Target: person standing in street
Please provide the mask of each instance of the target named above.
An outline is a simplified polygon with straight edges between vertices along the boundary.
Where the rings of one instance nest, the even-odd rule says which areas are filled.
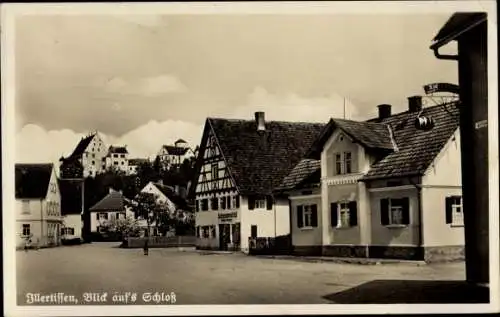
[[[146,255],[147,257],[149,249],[148,243],[149,241],[149,237],[147,236],[145,240],[144,246],[143,251],[144,249],[144,255]]]

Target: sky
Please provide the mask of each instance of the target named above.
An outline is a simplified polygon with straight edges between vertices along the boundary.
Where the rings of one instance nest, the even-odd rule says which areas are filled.
[[[206,117],[253,119],[255,111],[264,111],[267,120],[325,122],[331,117],[344,117],[359,120],[377,116],[377,104],[387,103],[393,105],[393,113],[406,110],[408,96],[423,93],[423,85],[433,82],[457,83],[457,63],[436,59],[429,47],[433,37],[451,15],[447,14],[393,15],[333,15],[130,15],[61,15],[33,15],[16,18],[15,30],[16,144],[16,162],[38,162],[55,161],[62,155],[70,155],[81,137],[92,131],[98,130],[109,145],[127,145],[131,157],[150,157],[155,155],[163,144],[170,144],[181,137],[195,147],[200,141]]]

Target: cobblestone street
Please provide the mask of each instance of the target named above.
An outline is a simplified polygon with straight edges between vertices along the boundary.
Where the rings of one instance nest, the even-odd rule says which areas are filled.
[[[410,290],[419,280],[459,282],[465,278],[464,263],[455,263],[418,266],[414,264],[404,263],[369,265],[306,262],[293,259],[276,259],[252,257],[241,254],[208,254],[189,249],[151,249],[149,256],[144,256],[141,249],[119,249],[112,243],[95,243],[86,245],[17,252],[17,296],[19,305],[26,304],[26,293],[37,293],[48,294],[61,292],[67,295],[75,295],[83,303],[82,294],[88,292],[108,292],[108,300],[104,304],[111,304],[111,298],[116,293],[134,292],[138,294],[137,303],[143,304],[142,294],[148,292],[176,293],[176,304],[316,304],[327,303],[394,302],[402,299],[397,295]],[[430,287],[425,283],[419,286],[422,292],[434,290],[438,297],[432,300],[440,303],[439,286]],[[370,293],[378,294],[384,298],[363,297],[363,286]],[[406,302],[421,298],[422,294],[412,292]]]

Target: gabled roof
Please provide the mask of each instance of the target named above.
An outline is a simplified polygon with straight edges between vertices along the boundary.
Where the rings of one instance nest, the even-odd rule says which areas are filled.
[[[92,212],[97,211],[122,211],[125,209],[124,198],[123,194],[117,191],[113,191],[107,195],[88,210]]]
[[[73,152],[70,156],[72,158],[78,157],[82,155],[96,134],[93,134],[81,139],[80,142],[79,142]]]
[[[74,180],[60,179],[58,180],[61,196],[61,215],[80,214],[82,211],[82,180]]]
[[[412,113],[407,111],[382,120],[382,123],[393,126],[394,139],[398,147],[398,151],[392,152],[373,165],[363,179],[366,180],[379,178],[398,177],[404,176],[423,175],[427,169],[454,133],[459,127],[459,102],[455,102],[424,108],[421,116],[431,117],[434,121],[434,127],[428,131],[415,128],[414,122],[418,114],[414,112]]]
[[[199,157],[202,158],[206,145],[209,131],[213,131],[222,152],[229,170],[241,194],[257,194],[264,195],[271,194],[274,188],[278,186],[282,180],[303,157],[306,151],[317,137],[325,124],[317,123],[269,121],[265,123],[266,131],[258,131],[256,122],[252,120],[240,120],[217,118],[207,118]],[[196,171],[199,171],[202,159],[198,159]],[[192,188],[196,188],[196,178]]]
[[[166,149],[169,155],[173,155],[180,156],[185,155],[188,150],[188,148],[172,146],[170,145],[163,145],[163,148]]]
[[[369,126],[365,124],[375,124],[391,128],[393,141],[397,145],[397,149],[388,150],[388,146],[370,151],[380,159],[374,163],[362,180],[368,180],[398,177],[423,175],[427,169],[454,133],[459,127],[459,102],[454,102],[425,108],[420,115],[430,117],[434,120],[434,127],[430,130],[417,129],[414,123],[418,113],[408,111],[393,115],[383,120],[377,118],[362,122],[362,126]],[[320,172],[319,161],[307,158],[299,163],[283,180],[276,190],[287,190],[296,189],[307,183],[319,182]],[[320,153],[324,144],[332,134],[336,126],[332,123],[324,129],[321,135],[307,154],[311,156]],[[374,131],[376,145],[379,136]],[[358,140],[362,134],[355,132]],[[315,164],[318,168],[314,168]]]
[[[125,146],[110,146],[108,152],[108,154],[128,154],[128,151]]]
[[[462,12],[453,14],[450,18],[440,30],[433,40],[433,44],[431,45],[431,49],[437,48],[441,46],[445,45],[449,42],[457,39],[460,35],[478,25],[486,21],[487,17],[487,14],[483,12]]]
[[[190,209],[186,200],[179,196],[171,186],[167,186],[159,183],[152,182],[152,184],[158,188],[171,202],[175,204],[178,209],[189,210],[191,210]]]
[[[42,199],[47,196],[48,188],[52,174],[54,164],[48,163],[46,164],[15,164],[15,195],[16,199]]]
[[[319,159],[322,150],[325,144],[336,129],[340,129],[350,137],[355,142],[359,143],[366,148],[376,149],[393,150],[394,147],[391,138],[391,134],[387,125],[379,123],[369,122],[364,122],[349,120],[332,118],[328,123],[321,133],[321,137],[317,138],[306,155],[309,158]]]
[[[302,185],[313,184],[311,183],[318,182],[319,184],[321,173],[321,164],[320,160],[308,159],[303,159],[296,165],[288,175],[284,177],[284,178],[280,184],[275,190],[280,191],[288,190],[298,188]]]
[[[176,140],[174,144],[183,143],[188,143],[186,141],[182,139],[178,139],[177,142]]]

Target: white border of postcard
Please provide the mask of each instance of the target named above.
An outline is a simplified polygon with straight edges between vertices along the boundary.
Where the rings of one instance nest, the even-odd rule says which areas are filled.
[[[500,287],[499,280],[499,241],[498,142],[497,33],[496,1],[410,1],[294,2],[241,2],[219,3],[215,2],[167,3],[106,3],[36,4],[1,4],[2,56],[2,147],[3,174],[2,185],[3,189],[4,269],[4,299],[6,316],[35,316],[104,315],[114,316],[127,315],[240,315],[271,314],[359,314],[450,313],[499,312]],[[488,118],[489,140],[490,250],[490,304],[440,304],[433,305],[407,304],[373,305],[369,304],[357,305],[326,304],[314,305],[204,305],[130,306],[16,306],[15,246],[13,240],[14,214],[8,211],[14,208],[14,127],[15,84],[13,79],[14,71],[14,40],[13,29],[15,17],[21,14],[212,14],[376,14],[384,13],[397,14],[452,13],[466,11],[477,11],[488,12],[488,48],[489,114]],[[433,35],[429,33],[429,46]]]

